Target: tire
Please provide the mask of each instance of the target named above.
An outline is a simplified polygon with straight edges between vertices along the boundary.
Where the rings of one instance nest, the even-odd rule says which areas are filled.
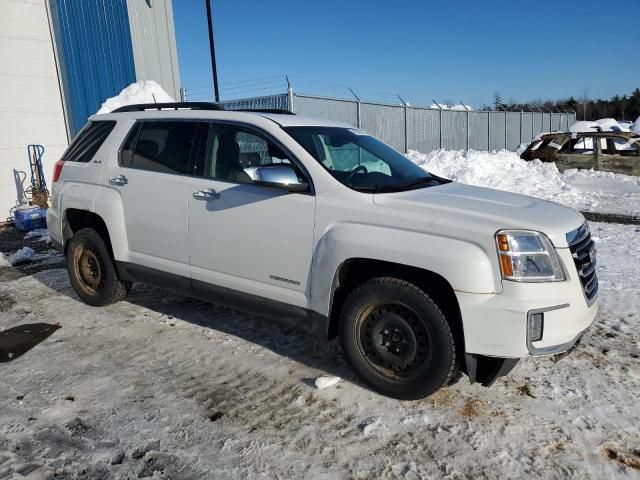
[[[119,279],[113,260],[105,243],[97,232],[89,228],[85,228],[78,231],[69,241],[66,251],[67,266],[71,284],[78,295],[85,303],[94,306],[104,306],[124,300],[131,288],[131,282],[124,282]]]
[[[443,313],[430,297],[416,285],[401,279],[390,277],[372,278],[355,289],[346,299],[341,315],[340,333],[344,354],[353,368],[370,387],[388,396],[406,400],[423,398],[432,394],[455,378],[457,371],[456,350],[453,333]]]

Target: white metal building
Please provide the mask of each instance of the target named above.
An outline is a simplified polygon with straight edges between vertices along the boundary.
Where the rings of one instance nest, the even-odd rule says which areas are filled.
[[[173,98],[179,98],[180,85],[171,0],[14,0],[0,0],[0,124],[0,222],[9,215],[9,210],[19,201],[22,189],[30,184],[27,151],[27,144],[42,144],[45,148],[43,167],[47,175],[51,175],[52,167],[89,115],[97,111],[103,101],[136,80],[156,80]]]

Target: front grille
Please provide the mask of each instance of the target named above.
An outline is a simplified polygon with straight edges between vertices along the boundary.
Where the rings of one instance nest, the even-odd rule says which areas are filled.
[[[598,281],[596,273],[596,252],[595,245],[591,237],[586,221],[582,226],[566,235],[569,246],[582,286],[585,296],[589,302],[597,296],[598,287]]]

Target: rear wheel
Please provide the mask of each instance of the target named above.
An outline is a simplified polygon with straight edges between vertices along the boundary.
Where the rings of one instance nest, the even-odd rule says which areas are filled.
[[[341,337],[344,352],[351,365],[367,384],[384,394],[401,399],[414,399],[428,396],[450,381],[456,372],[456,354],[453,334],[445,316],[431,298],[416,285],[400,279],[389,277],[373,278],[355,289],[346,300],[341,316]]]
[[[119,280],[115,266],[108,249],[103,240],[97,232],[89,228],[79,230],[70,240],[66,252],[67,265],[71,284],[78,295],[85,303],[95,306],[102,306],[118,302],[124,299],[131,288],[131,283]]]

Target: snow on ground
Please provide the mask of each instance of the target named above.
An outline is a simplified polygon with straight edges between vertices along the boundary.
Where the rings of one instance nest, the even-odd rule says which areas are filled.
[[[35,262],[40,262],[52,260],[56,263],[60,258],[60,253],[53,249],[43,253],[37,253],[30,247],[26,246],[9,255],[6,259],[11,266],[15,266]]]
[[[582,210],[606,213],[616,213],[632,215],[640,215],[640,177],[628,176],[609,172],[573,169],[560,173],[554,163],[547,163],[536,160],[528,162],[520,159],[516,153],[504,150],[491,152],[438,150],[425,154],[412,151],[406,156],[429,172],[467,184],[504,190],[549,200]]]
[[[127,105],[133,104],[156,103],[169,103],[175,101],[159,84],[151,80],[142,80],[131,84],[124,89],[116,96],[106,100],[96,114],[100,114],[109,113],[118,108]]]
[[[158,479],[298,478],[329,479],[409,478],[484,479],[513,478],[570,479],[638,478],[640,466],[640,408],[640,345],[637,332],[640,325],[640,226],[591,223],[598,250],[601,308],[594,325],[576,351],[556,364],[547,358],[527,360],[489,389],[468,384],[467,378],[423,401],[403,402],[380,396],[363,387],[346,364],[337,344],[318,342],[301,332],[263,319],[136,284],[127,301],[98,309],[83,304],[71,289],[65,269],[52,269],[20,277],[13,268],[0,268],[0,328],[9,329],[17,325],[60,322],[61,328],[25,354],[0,366],[0,478],[21,478],[18,472],[36,478],[124,478],[152,477]],[[345,379],[330,388],[318,390],[314,382],[324,374]]]

